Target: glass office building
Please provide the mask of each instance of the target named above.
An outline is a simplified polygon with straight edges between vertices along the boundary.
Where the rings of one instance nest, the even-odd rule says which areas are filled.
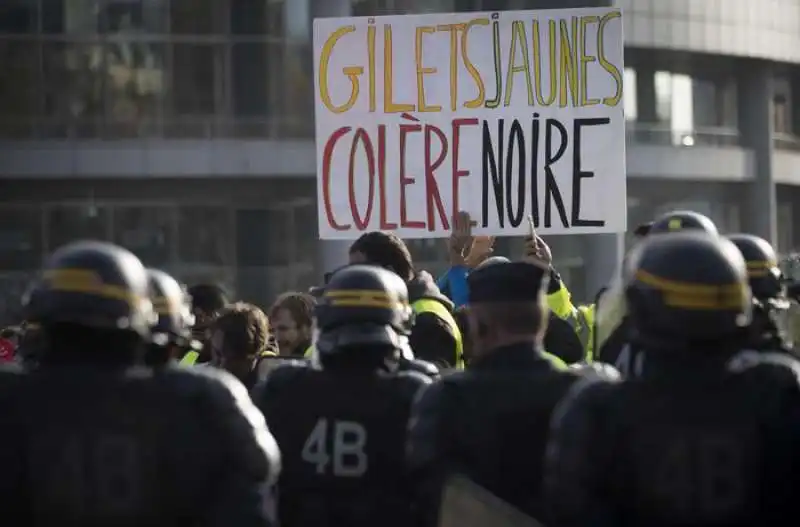
[[[317,240],[311,30],[313,17],[528,8],[536,3],[523,0],[2,0],[0,8],[0,220],[0,312],[12,311],[19,293],[46,253],[68,240],[91,237],[111,240],[135,251],[149,265],[164,268],[186,281],[211,280],[221,281],[243,298],[265,304],[284,289],[303,289],[318,281],[323,271],[341,263],[347,245]],[[617,3],[625,10],[626,64],[626,113],[628,124],[629,223],[635,225],[666,209],[685,207],[708,213],[726,231],[745,229],[773,238],[782,251],[800,246],[800,231],[793,229],[795,204],[800,199],[800,88],[800,0],[757,2],[750,0],[625,0]],[[587,299],[607,277],[615,255],[615,237],[568,236],[550,239],[559,268],[577,297]],[[410,243],[421,267],[442,269],[444,246],[440,239]],[[513,252],[518,244],[503,239],[497,251]]]

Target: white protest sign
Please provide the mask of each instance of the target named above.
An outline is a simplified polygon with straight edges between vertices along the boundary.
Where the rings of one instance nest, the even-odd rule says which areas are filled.
[[[370,230],[390,230],[405,238],[449,236],[451,220],[458,210],[468,211],[477,223],[474,233],[494,235],[525,235],[528,231],[527,215],[532,215],[538,233],[545,235],[625,232],[626,204],[622,15],[618,8],[582,9],[315,19],[314,46],[319,233],[322,239],[353,239]]]

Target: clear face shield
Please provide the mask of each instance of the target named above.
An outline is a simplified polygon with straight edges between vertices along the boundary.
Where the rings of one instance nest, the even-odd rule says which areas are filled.
[[[597,298],[595,321],[596,326],[595,331],[596,340],[595,349],[595,354],[599,351],[612,334],[619,326],[624,318],[627,314],[627,304],[625,300],[624,287],[623,280],[619,272],[615,277],[610,286]]]
[[[312,329],[311,354],[310,359],[312,366],[317,367],[321,366],[318,350],[316,344],[318,340],[320,332],[316,324],[316,320],[315,319]],[[398,343],[399,355],[402,360],[413,360],[415,357],[410,345],[409,338],[403,335],[398,335]]]

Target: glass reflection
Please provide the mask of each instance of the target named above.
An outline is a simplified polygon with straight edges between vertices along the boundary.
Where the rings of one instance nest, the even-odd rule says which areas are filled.
[[[113,127],[109,132],[110,136],[133,135],[143,132],[142,128],[158,120],[162,112],[165,85],[164,54],[164,45],[160,43],[121,39],[116,40],[108,44],[106,50],[108,77],[106,84],[107,96],[107,116]]]
[[[38,17],[37,0],[5,0],[0,8],[0,34],[33,34],[37,31]]]
[[[0,40],[0,108],[0,136],[12,138],[25,138],[30,137],[37,117],[40,111],[40,97],[41,81],[39,77],[40,51],[40,44],[27,40],[9,40]]]
[[[49,0],[43,0],[43,7],[47,15],[45,19],[52,19],[48,26],[52,25],[56,27],[48,27],[55,33],[61,33],[79,35],[93,34],[99,32],[101,28],[101,0],[67,0],[56,2]]]
[[[310,18],[308,14],[308,0],[294,0],[287,5],[286,0],[228,0],[231,29],[231,33],[235,35],[272,36],[283,36],[285,23],[289,23],[290,28],[301,22],[295,15],[299,13],[305,13],[307,18],[304,27],[309,28]],[[293,10],[285,14],[285,9]],[[306,39],[310,33],[306,30]]]
[[[170,32],[176,34],[200,34],[205,35],[209,34],[222,33],[223,28],[220,23],[225,17],[218,16],[217,9],[223,7],[224,2],[216,0],[172,0],[170,4],[169,18],[170,22]]]
[[[103,18],[106,31],[113,34],[118,33],[161,34],[167,32],[168,0],[106,0],[103,10]],[[190,3],[198,3],[194,0]]]
[[[189,44],[176,43],[172,45],[173,65],[170,110],[178,119],[172,119],[166,134],[171,136],[188,137],[206,137],[214,131],[209,129],[214,120],[217,109],[217,97],[216,92],[217,80],[222,78],[223,70],[222,65],[223,45]]]
[[[179,207],[178,214],[179,260],[185,264],[222,265],[226,264],[232,260],[234,234],[231,216],[227,207],[219,206],[198,206],[194,207]]]
[[[46,42],[43,47],[44,91],[45,115],[51,118],[49,134],[59,137],[67,136],[88,137],[97,137],[99,119],[104,113],[104,89],[106,74],[103,47],[97,42],[77,43]]]
[[[240,131],[240,135],[264,136],[267,132],[263,122],[269,111],[269,88],[267,82],[269,75],[267,70],[271,70],[270,66],[274,60],[281,60],[280,53],[270,53],[272,47],[267,43],[252,42],[236,43],[232,46],[232,75],[233,109],[235,117],[253,121],[247,124],[246,128]],[[254,68],[252,64],[262,64],[268,67]],[[254,118],[261,118],[259,123]]]
[[[88,203],[84,205],[58,205],[46,211],[46,227],[48,234],[49,250],[52,251],[66,244],[74,241],[91,239],[98,240],[107,240],[110,223],[110,213],[108,208],[104,206],[98,206],[92,203]]]
[[[42,229],[43,217],[41,209],[37,207],[29,208],[6,208],[0,211],[0,272],[11,271],[26,271],[39,268],[41,264],[43,250]]]
[[[310,138],[314,133],[314,122],[313,105],[308,104],[308,100],[313,100],[313,58],[310,45],[297,43],[285,45],[272,45],[270,49],[271,57],[279,56],[279,48],[283,48],[285,55],[281,56],[282,60],[274,60],[270,62],[269,73],[269,84],[272,106],[270,116],[278,118],[280,124],[279,133],[281,137]]]
[[[738,135],[736,127],[738,121],[735,83],[729,78],[701,78],[679,73],[657,71],[653,78],[656,103],[655,114],[658,121],[665,124],[670,132],[670,142],[675,145],[692,146],[698,141],[729,142],[736,142]]]
[[[624,85],[624,97],[623,101],[624,105],[624,112],[626,121],[636,121],[638,117],[637,78],[636,71],[631,68],[625,68],[623,81]]]
[[[173,242],[174,209],[165,207],[149,206],[137,207],[115,207],[113,220],[114,242],[127,248],[139,257],[147,266],[158,267],[164,267],[170,260],[170,253]]]

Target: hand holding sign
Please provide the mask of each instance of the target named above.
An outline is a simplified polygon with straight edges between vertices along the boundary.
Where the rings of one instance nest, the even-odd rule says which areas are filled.
[[[453,228],[448,241],[448,248],[451,265],[464,265],[464,260],[468,249],[472,243],[472,222],[469,213],[461,211],[453,217]]]
[[[474,237],[468,252],[465,258],[465,265],[470,268],[473,269],[479,265],[492,255],[495,237],[491,236],[478,236]]]
[[[549,267],[552,263],[552,254],[550,248],[536,232],[535,227],[531,218],[529,218],[530,231],[530,235],[525,238],[525,253],[524,260],[542,266]]]

